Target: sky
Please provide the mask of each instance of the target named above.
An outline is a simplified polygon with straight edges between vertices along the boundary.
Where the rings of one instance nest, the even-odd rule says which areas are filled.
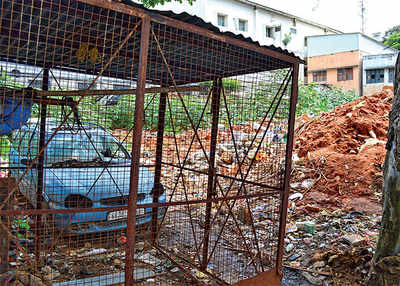
[[[251,0],[254,2],[267,6],[288,12],[297,16],[346,32],[357,32],[361,30],[361,11],[360,4],[361,0],[272,0]],[[370,35],[376,32],[383,32],[396,25],[400,25],[400,0],[364,0],[366,8],[366,19],[365,32]]]

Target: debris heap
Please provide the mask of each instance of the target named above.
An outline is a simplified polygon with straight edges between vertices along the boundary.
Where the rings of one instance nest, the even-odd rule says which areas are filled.
[[[379,206],[376,202],[380,199],[383,178],[382,172],[385,155],[386,134],[389,122],[389,117],[393,96],[393,89],[389,87],[384,87],[381,92],[368,96],[361,97],[356,100],[337,107],[332,112],[324,113],[313,119],[305,115],[299,118],[296,130],[296,139],[295,146],[297,157],[294,161],[294,172],[292,180],[292,186],[295,190],[303,185],[302,191],[304,195],[303,203],[310,211],[318,211],[322,208],[332,208],[345,207],[350,210],[354,209],[362,211],[375,213],[381,211]],[[312,183],[303,184],[307,180]],[[306,184],[306,192],[303,191]]]

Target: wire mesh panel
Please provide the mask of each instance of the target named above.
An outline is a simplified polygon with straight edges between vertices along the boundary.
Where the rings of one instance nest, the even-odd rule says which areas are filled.
[[[231,284],[279,266],[282,245],[292,132],[290,128],[296,87],[291,84],[297,80],[294,64],[259,52],[243,42],[231,41],[183,26],[175,20],[150,16],[139,8],[111,2],[62,0],[55,1],[9,0],[1,2],[0,27],[0,95],[1,99],[0,146],[0,235],[0,280],[2,284],[27,281],[57,285],[111,285],[139,283],[154,285],[218,285]]]

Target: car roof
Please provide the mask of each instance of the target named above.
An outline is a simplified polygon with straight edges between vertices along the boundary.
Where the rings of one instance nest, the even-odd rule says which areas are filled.
[[[110,134],[104,127],[94,122],[82,121],[78,128],[76,123],[74,124],[70,122],[66,123],[59,129],[58,133],[71,133],[72,131],[77,132],[84,130],[89,133]],[[54,131],[61,125],[62,121],[52,118],[48,118],[46,121],[46,134]],[[27,131],[30,130],[35,130],[36,132],[39,130],[40,122],[38,118],[32,118],[21,128]]]

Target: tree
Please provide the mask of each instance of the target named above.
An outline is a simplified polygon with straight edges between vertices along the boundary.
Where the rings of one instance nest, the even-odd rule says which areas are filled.
[[[395,26],[386,31],[384,37],[386,39],[391,35],[395,33],[400,32],[400,25],[396,25],[398,26]]]
[[[144,6],[149,7],[154,7],[159,4],[164,5],[166,3],[173,1],[179,2],[180,3],[187,2],[191,5],[197,0],[140,0],[143,4]]]
[[[391,112],[388,133],[387,150],[384,167],[383,206],[383,211],[380,235],[373,262],[372,270],[370,273],[369,285],[388,286],[396,286],[400,285],[400,56],[398,56],[396,66],[394,84],[394,98]]]
[[[392,34],[384,41],[384,44],[393,48],[400,50],[400,32],[396,32]]]
[[[292,39],[291,33],[287,33],[284,35],[284,39],[282,41],[283,45],[286,47]]]

